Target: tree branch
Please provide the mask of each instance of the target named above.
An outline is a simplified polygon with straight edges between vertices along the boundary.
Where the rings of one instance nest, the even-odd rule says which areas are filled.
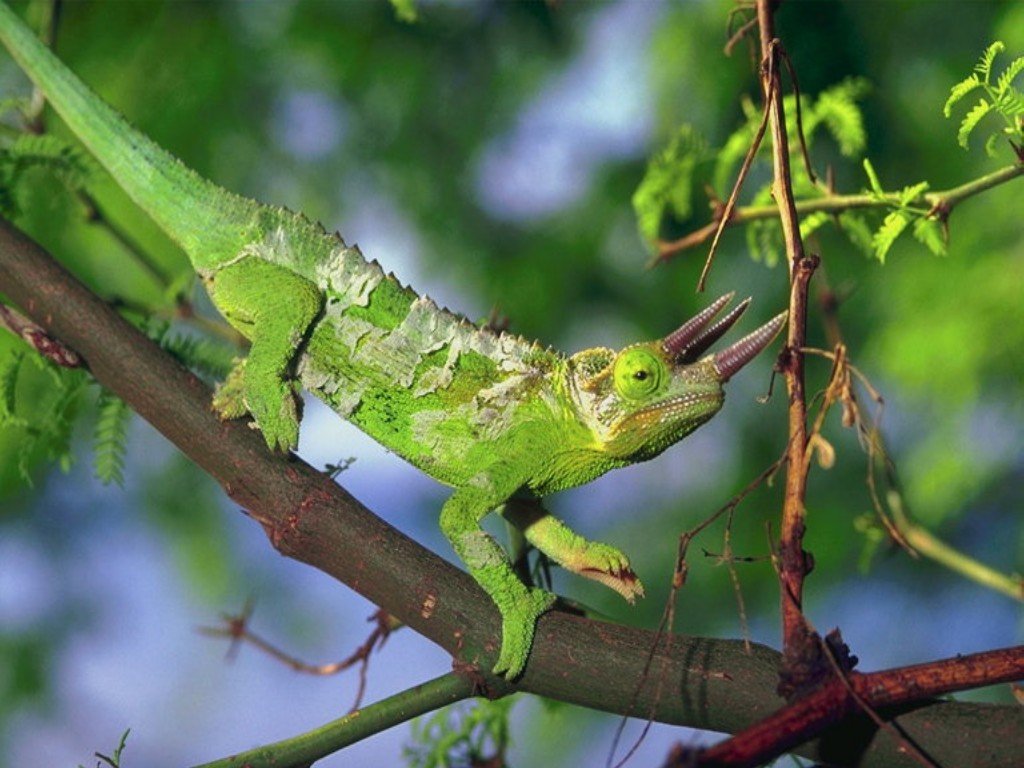
[[[48,332],[78,352],[97,379],[123,399],[224,487],[226,493],[262,525],[272,543],[281,553],[311,565],[345,583],[466,663],[489,670],[497,655],[500,622],[497,610],[470,577],[377,518],[343,489],[297,457],[270,454],[260,435],[241,422],[220,422],[210,408],[211,390],[79,283],[27,237],[0,220],[0,290]],[[735,733],[769,715],[781,702],[774,691],[779,654],[755,643],[747,653],[743,642],[671,635],[659,641],[653,663],[659,678],[644,680],[633,708],[659,721]],[[622,691],[632,691],[641,677],[656,634],[552,611],[541,618],[530,662],[516,689],[608,712],[624,713],[628,702]],[[1024,751],[1024,708],[951,702],[928,702],[900,716],[900,726],[932,754],[951,765],[973,764],[979,768],[1013,768]],[[837,765],[906,766],[897,744],[868,728],[839,728],[800,748],[799,753]],[[986,762],[982,764],[971,737],[988,745]],[[485,676],[487,685],[502,684]]]
[[[1009,648],[875,673],[851,673],[844,679],[834,678],[810,694],[786,706],[736,737],[724,741],[699,753],[695,762],[701,768],[743,768],[763,765],[843,719],[860,713],[865,706],[874,709],[901,705],[921,700],[922,696],[933,697],[986,684],[997,679],[1009,683],[1024,675],[1024,646]]]
[[[762,58],[762,90],[769,109],[773,162],[773,195],[777,203],[790,269],[790,292],[787,342],[781,360],[789,397],[789,431],[784,498],[779,545],[779,568],[785,665],[782,674],[781,690],[788,695],[806,683],[805,663],[819,648],[817,641],[812,639],[802,613],[802,594],[804,577],[810,569],[809,557],[802,547],[805,524],[805,499],[808,469],[805,459],[807,435],[803,348],[806,344],[806,323],[809,281],[818,264],[817,257],[806,257],[799,229],[799,221],[792,186],[790,159],[777,50],[781,46],[774,33],[774,13],[778,0],[756,0]]]
[[[363,739],[419,716],[470,697],[474,694],[473,682],[463,675],[448,673],[423,684],[403,691],[303,734],[197,766],[195,768],[306,768],[316,761]]]
[[[921,199],[942,218],[946,220],[957,205],[966,200],[1024,175],[1024,163],[1016,163],[946,190],[925,193]],[[886,208],[899,204],[898,194],[880,198],[867,194],[831,194],[823,197],[802,200],[795,202],[795,210],[800,217],[819,211],[836,214],[849,210],[871,208]],[[657,253],[651,265],[667,260],[684,251],[701,245],[714,236],[720,224],[720,218],[723,214],[721,208],[713,221],[673,241],[662,241],[657,243]],[[739,206],[733,210],[724,224],[723,229],[765,219],[778,218],[780,214],[777,204],[757,206]]]

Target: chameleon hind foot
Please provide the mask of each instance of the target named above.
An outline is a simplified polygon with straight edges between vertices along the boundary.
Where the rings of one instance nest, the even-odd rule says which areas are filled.
[[[272,377],[267,381],[254,381],[251,372],[247,373],[247,359],[238,359],[225,380],[217,386],[213,400],[213,407],[222,420],[238,419],[252,413],[257,428],[263,433],[268,445],[273,449],[285,451],[292,449],[297,444],[301,411],[301,401],[293,385],[288,382]]]
[[[248,413],[244,398],[244,378],[245,358],[235,358],[233,366],[224,381],[217,384],[212,404],[214,410],[222,420],[230,420],[244,417]]]
[[[525,667],[534,638],[536,623],[539,617],[550,609],[556,601],[556,596],[540,588],[530,588],[518,598],[499,605],[502,617],[502,635],[500,655],[492,671],[496,675],[500,675],[511,681],[520,675]]]

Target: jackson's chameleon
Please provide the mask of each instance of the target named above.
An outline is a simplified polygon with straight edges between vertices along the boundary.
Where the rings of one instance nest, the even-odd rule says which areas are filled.
[[[250,414],[271,448],[286,451],[298,444],[298,384],[395,453],[455,490],[441,511],[440,526],[473,577],[498,606],[502,619],[501,651],[493,672],[514,678],[524,669],[538,617],[551,607],[555,596],[519,581],[501,547],[479,527],[482,517],[513,500],[532,499],[585,483],[614,468],[651,459],[713,416],[723,405],[722,385],[771,341],[785,322],[783,313],[722,352],[701,356],[742,314],[750,299],[715,321],[732,297],[723,296],[666,338],[621,349],[593,348],[567,356],[517,336],[481,328],[423,298],[305,216],[236,196],[199,176],[135,129],[68,70],[4,4],[0,3],[0,39],[71,129],[127,193],[185,251],[221,314],[252,343],[250,352],[219,389],[213,404],[226,418]],[[566,569],[605,584],[631,602],[644,592],[625,555],[609,545],[587,541],[538,506],[508,503],[503,510],[531,544]]]

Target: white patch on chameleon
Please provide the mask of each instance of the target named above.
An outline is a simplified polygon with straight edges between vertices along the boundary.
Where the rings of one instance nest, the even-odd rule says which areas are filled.
[[[467,565],[472,569],[500,566],[504,563],[504,558],[496,544],[490,536],[484,532],[478,530],[464,533],[459,537],[460,555]]]
[[[357,249],[342,246],[332,252],[330,257],[317,267],[317,281],[319,285],[324,286],[328,293],[327,314],[341,314],[354,305],[364,307],[369,304],[370,295],[385,278],[383,271],[376,262],[368,262]]]

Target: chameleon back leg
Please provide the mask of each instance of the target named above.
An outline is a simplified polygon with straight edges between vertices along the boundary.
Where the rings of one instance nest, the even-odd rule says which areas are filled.
[[[313,283],[285,268],[258,258],[248,257],[214,272],[207,280],[213,302],[229,321],[251,340],[250,354],[228,379],[237,382],[240,376],[243,405],[252,415],[271,449],[290,450],[298,443],[299,400],[291,379],[294,360],[322,306],[322,295]],[[230,402],[230,386],[215,404],[224,416],[229,417],[237,414],[237,405]]]
[[[554,604],[555,596],[541,589],[525,586],[516,575],[506,554],[493,538],[480,528],[479,521],[504,501],[514,489],[503,495],[500,490],[470,485],[458,489],[443,507],[440,518],[441,528],[477,583],[485,590],[498,607],[502,618],[502,638],[499,658],[493,670],[494,674],[502,674],[510,680],[518,676],[524,668],[532,643],[537,619]]]

